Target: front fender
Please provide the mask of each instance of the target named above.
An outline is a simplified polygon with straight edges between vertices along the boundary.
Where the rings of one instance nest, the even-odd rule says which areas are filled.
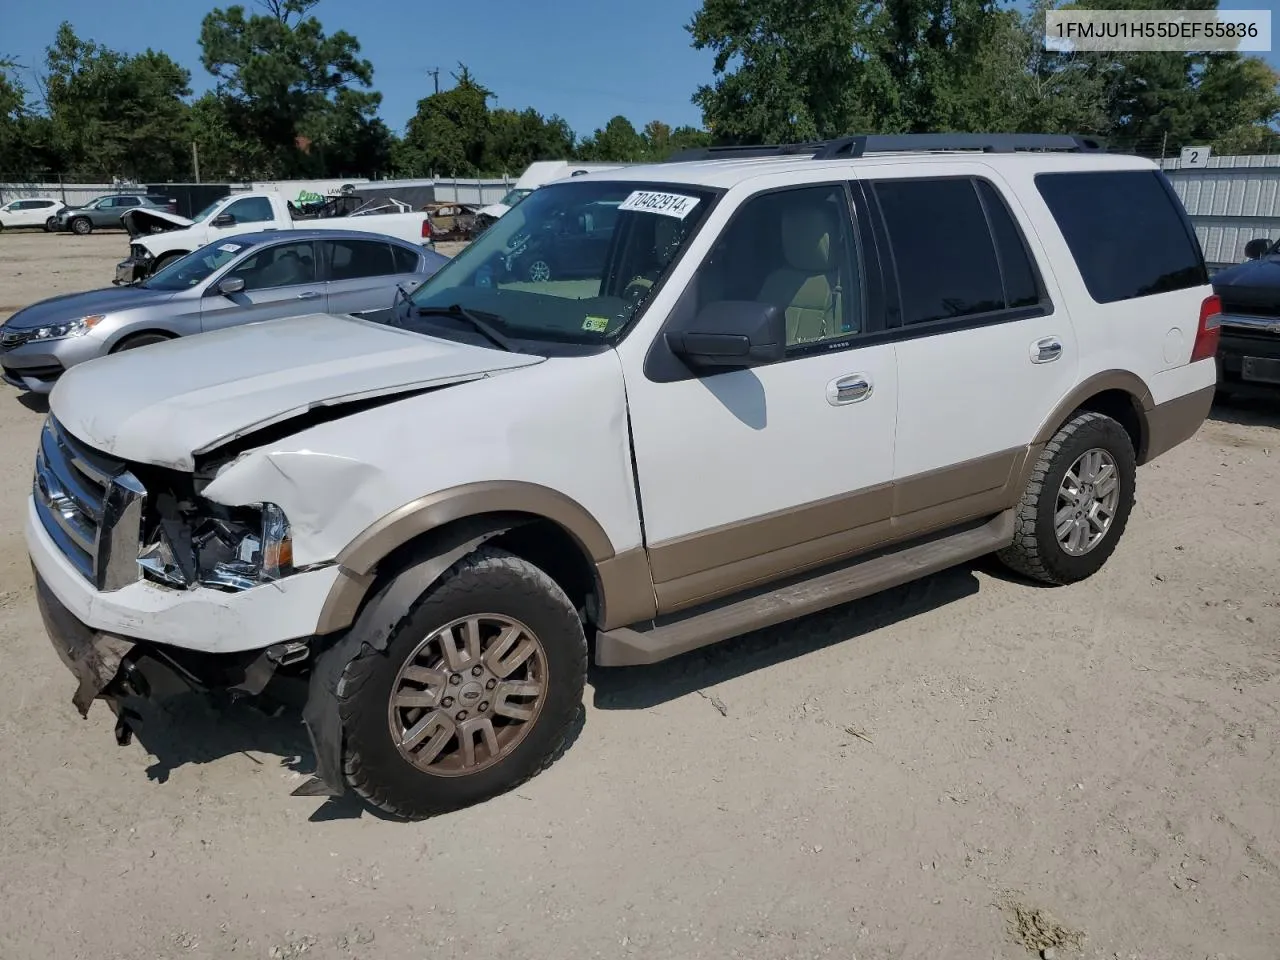
[[[377,466],[344,456],[300,450],[273,450],[267,447],[247,454],[227,465],[203,491],[203,497],[231,507],[271,501],[283,509],[290,522],[295,566],[302,567],[334,559],[347,544],[345,523],[335,521],[351,516],[376,516],[382,502],[392,494],[384,471]]]

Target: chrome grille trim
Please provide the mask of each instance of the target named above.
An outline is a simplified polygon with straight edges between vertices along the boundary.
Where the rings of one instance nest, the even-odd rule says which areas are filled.
[[[146,490],[126,468],[126,464],[93,451],[69,435],[51,414],[46,420],[37,454],[33,491],[38,516],[47,533],[76,569],[100,591],[116,590],[141,577],[137,563]]]

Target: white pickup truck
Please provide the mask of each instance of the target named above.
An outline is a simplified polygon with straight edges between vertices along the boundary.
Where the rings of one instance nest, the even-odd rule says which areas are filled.
[[[215,201],[190,220],[165,211],[151,210],[136,216],[132,224],[126,224],[132,236],[129,257],[117,265],[115,283],[134,283],[165,267],[173,261],[223,236],[270,229],[278,230],[294,228],[356,230],[382,234],[425,245],[430,243],[431,231],[427,213],[409,211],[392,213],[356,212],[346,216],[324,217],[306,217],[291,209],[287,199],[276,192],[235,193]]]

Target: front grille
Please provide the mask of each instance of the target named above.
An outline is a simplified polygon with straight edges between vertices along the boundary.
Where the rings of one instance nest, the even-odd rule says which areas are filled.
[[[37,513],[45,530],[76,569],[100,591],[116,590],[141,577],[137,562],[146,492],[124,463],[94,451],[74,438],[51,415],[46,419],[37,455],[33,491]]]

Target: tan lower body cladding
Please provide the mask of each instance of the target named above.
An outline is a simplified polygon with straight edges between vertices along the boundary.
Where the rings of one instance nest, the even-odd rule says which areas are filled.
[[[1005,510],[1019,499],[1028,465],[1039,455],[1041,444],[1006,451],[928,473],[654,545],[648,552],[659,614],[672,613],[746,589]]]

